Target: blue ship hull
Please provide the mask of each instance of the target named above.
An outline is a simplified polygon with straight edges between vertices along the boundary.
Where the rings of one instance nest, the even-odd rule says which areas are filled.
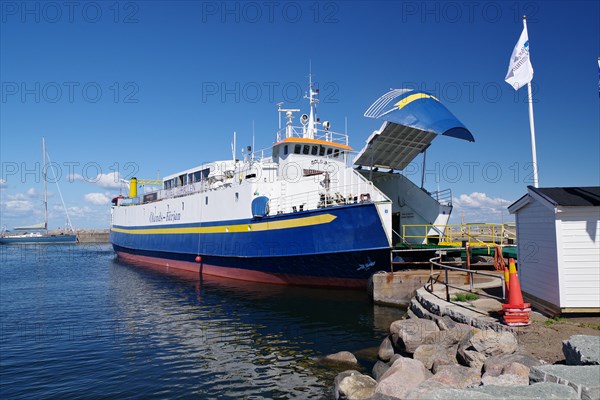
[[[0,237],[0,244],[58,244],[73,243],[77,243],[77,235],[66,234],[68,235],[45,235],[37,237],[36,236],[30,237],[26,236],[20,237]]]
[[[111,241],[117,254],[123,259],[145,263],[201,272],[206,274],[259,282],[319,286],[329,286],[364,287],[369,277],[376,271],[389,269],[391,249],[375,204],[365,203],[300,212],[257,219],[237,220],[214,223],[127,227],[115,225],[111,228]]]

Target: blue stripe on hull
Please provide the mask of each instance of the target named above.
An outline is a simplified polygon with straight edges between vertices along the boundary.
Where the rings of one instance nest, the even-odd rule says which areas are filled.
[[[111,241],[116,251],[142,256],[162,259],[193,262],[197,254],[201,255],[203,262],[220,267],[241,269],[268,273],[330,278],[366,279],[376,271],[389,269],[390,255],[388,241],[375,205],[368,203],[301,212],[278,216],[234,222],[239,223],[273,222],[323,214],[334,215],[335,219],[327,223],[283,229],[235,233],[131,234],[111,230]],[[169,225],[176,228],[181,225]],[[146,226],[133,228],[150,228]]]

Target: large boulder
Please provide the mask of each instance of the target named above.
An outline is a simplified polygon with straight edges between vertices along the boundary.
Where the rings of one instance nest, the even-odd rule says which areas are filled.
[[[372,397],[367,400],[399,400],[399,399],[395,397],[389,396],[379,393],[375,393]]]
[[[449,387],[441,383],[428,379],[420,384],[409,392],[404,399],[409,400],[421,400],[430,399],[433,393],[437,391],[445,389],[449,389]]]
[[[466,400],[473,399],[480,400],[489,399],[534,400],[546,400],[551,399],[572,400],[579,399],[578,393],[571,388],[553,383],[538,383],[528,386],[506,387],[508,386],[483,386],[461,390],[457,389],[439,389],[428,392],[420,396],[415,396],[410,392],[406,399],[415,400]]]
[[[358,371],[350,370],[338,374],[334,381],[334,395],[336,400],[364,400],[369,399],[375,394],[375,387],[377,383],[374,379],[367,375],[360,374]]]
[[[567,340],[562,342],[562,349],[565,356],[567,366],[568,365],[596,365],[600,364],[600,336],[580,335],[574,335]]]
[[[385,372],[379,381],[374,392],[394,397],[401,398],[405,398],[408,393],[432,375],[423,365],[420,361],[408,358],[398,358],[391,366],[389,370]]]
[[[445,367],[451,365],[457,365],[449,360],[443,359],[435,359],[432,366],[431,371],[435,374]]]
[[[448,346],[441,344],[426,344],[418,347],[413,354],[413,358],[422,362],[427,369],[431,370],[433,366],[434,362],[446,364],[457,364],[456,355],[458,344],[450,346]]]
[[[502,370],[501,375],[508,374],[517,375],[529,379],[530,367],[527,366],[520,363],[514,362],[512,362],[504,367]]]
[[[443,342],[449,345],[454,344],[458,344],[466,338],[469,338],[476,333],[482,331],[479,329],[465,324],[459,323],[455,323],[455,325],[448,329],[443,330]]]
[[[339,390],[339,386],[341,382],[341,381],[350,376],[361,374],[359,371],[353,370],[347,370],[340,373],[335,377],[333,390],[334,398],[337,399],[340,397]]]
[[[477,331],[473,334],[464,338],[461,342],[458,347],[457,357],[458,361],[467,366],[477,368],[481,368],[488,357],[514,353],[518,347],[518,343],[514,334],[509,332],[497,332],[488,328],[487,330]]]
[[[498,376],[484,375],[481,381],[482,385],[486,386],[490,385],[499,386],[511,386],[509,387],[518,386],[527,386],[529,383],[529,378],[521,375],[511,374],[503,374]]]
[[[388,362],[394,355],[394,349],[392,345],[392,343],[389,337],[386,337],[382,342],[379,348],[378,353],[378,358],[384,362]]]
[[[494,376],[499,376],[507,366],[513,363],[517,363],[529,367],[541,365],[540,361],[534,357],[526,354],[515,353],[513,354],[507,354],[489,357],[485,361],[483,368],[485,375]]]
[[[407,394],[406,400],[497,400],[496,397],[479,392],[474,392],[467,389],[463,390],[450,388],[434,388],[431,390],[421,390],[419,388]]]
[[[577,392],[566,386],[553,383],[538,383],[528,386],[500,386],[494,385],[482,386],[475,388],[470,388],[465,390],[471,393],[475,393],[481,395],[491,396],[491,398],[498,399],[523,400],[548,400],[552,399],[559,400],[574,400],[579,399]]]
[[[458,365],[449,365],[440,367],[438,372],[431,378],[427,381],[434,381],[455,389],[463,389],[465,388],[479,385],[481,381],[481,376],[480,371],[476,369]]]
[[[437,319],[436,322],[440,330],[444,331],[447,330],[451,329],[457,325],[458,323],[448,316],[444,316]]]
[[[459,347],[457,354],[457,360],[462,364],[468,367],[473,368],[480,370],[483,366],[485,362],[487,357],[482,353],[477,352],[479,351],[474,350],[470,350],[463,348]]]
[[[390,367],[390,365],[379,360],[375,363],[375,364],[372,369],[372,375],[375,379],[375,380],[379,381],[380,379]]]
[[[326,363],[345,364],[349,364],[358,365],[358,361],[354,355],[350,352],[346,351],[343,351],[336,353],[325,356],[322,361]]]
[[[501,332],[497,332],[488,328],[487,330],[476,332],[469,340],[471,346],[477,351],[484,354],[488,357],[505,354],[512,354],[518,349],[518,344],[515,334],[505,331]]]
[[[600,399],[600,365],[577,366],[559,365],[544,365],[531,367],[530,376],[530,382],[555,382],[569,386],[575,390],[580,395],[581,399],[587,400],[596,399]]]
[[[440,331],[437,325],[434,321],[425,319],[410,319],[394,321],[390,327],[390,332],[395,346],[402,351],[411,354],[413,354],[417,347],[423,344],[431,344],[439,341],[439,333]]]

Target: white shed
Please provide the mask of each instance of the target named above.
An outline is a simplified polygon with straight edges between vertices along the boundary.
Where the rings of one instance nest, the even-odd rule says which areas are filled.
[[[600,312],[600,187],[535,188],[528,185],[528,193],[508,207],[509,212],[516,215],[519,280],[525,301],[530,302],[536,307],[552,314],[563,313]]]

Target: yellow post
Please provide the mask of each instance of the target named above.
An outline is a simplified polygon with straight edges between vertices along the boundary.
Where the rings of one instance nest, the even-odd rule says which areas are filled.
[[[137,197],[137,178],[133,177],[130,180],[129,187],[130,185],[129,196],[131,198]]]

